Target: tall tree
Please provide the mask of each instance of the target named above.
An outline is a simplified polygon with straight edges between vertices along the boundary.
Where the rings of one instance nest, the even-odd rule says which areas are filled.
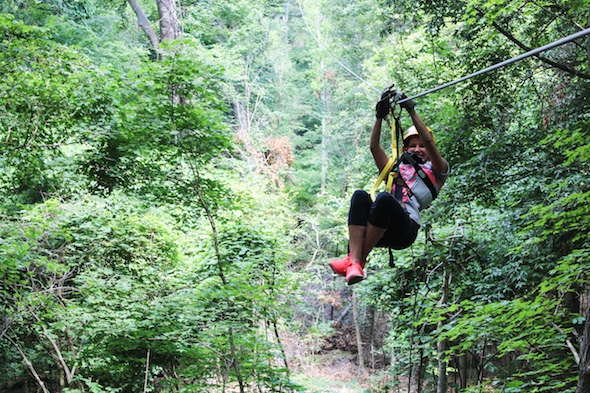
[[[158,50],[161,42],[168,41],[181,38],[181,31],[179,23],[179,17],[176,6],[175,0],[156,0],[156,4],[158,13],[159,37],[143,9],[138,0],[127,0],[136,15],[138,24],[147,36],[154,50]]]

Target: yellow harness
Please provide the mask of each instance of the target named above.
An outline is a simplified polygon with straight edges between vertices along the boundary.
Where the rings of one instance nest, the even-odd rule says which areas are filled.
[[[397,117],[393,116],[394,120],[391,125],[392,147],[392,156],[382,170],[378,178],[374,184],[370,192],[371,199],[375,201],[376,197],[376,193],[382,182],[386,182],[386,191],[391,192],[395,181],[399,174],[397,170],[398,162],[401,156],[401,147],[397,140],[401,140],[401,133],[402,135],[401,125],[399,121],[399,116]],[[386,177],[388,181],[385,181]]]

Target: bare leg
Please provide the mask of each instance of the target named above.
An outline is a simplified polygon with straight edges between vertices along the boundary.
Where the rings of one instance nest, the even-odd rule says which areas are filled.
[[[363,253],[364,243],[366,232],[367,227],[359,225],[348,225],[349,235],[349,245],[350,257],[351,261],[364,265],[365,258],[363,258]]]
[[[363,244],[362,257],[361,261],[365,261],[371,251],[377,244],[386,231],[386,228],[380,228],[368,223],[366,229],[365,234],[365,238]]]
[[[367,227],[358,225],[349,225],[349,239],[350,257],[352,262],[356,262],[364,266],[368,255],[372,249],[378,242],[386,231],[386,228],[379,228],[369,223],[365,226]]]

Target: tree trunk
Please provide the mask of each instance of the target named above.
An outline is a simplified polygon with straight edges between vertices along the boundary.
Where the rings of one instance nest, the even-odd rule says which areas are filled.
[[[359,368],[364,371],[364,358],[362,340],[359,318],[357,299],[356,292],[353,289],[352,297],[354,322],[356,334],[357,348],[358,352],[359,364]]]
[[[148,390],[149,373],[150,367],[150,349],[147,350],[146,359],[146,365],[144,375],[144,388],[143,392],[146,393]]]
[[[467,356],[465,355],[461,355],[457,360],[458,365],[459,381],[459,385],[461,389],[465,389],[467,387],[468,365],[467,360]]]
[[[218,233],[214,218],[202,194],[200,186],[200,176],[197,170],[194,166],[192,169],[194,176],[194,188],[199,200],[211,227],[218,270],[218,274],[224,286],[228,286],[228,282],[226,277],[224,271],[220,249]],[[230,350],[230,357],[226,361],[226,366],[235,370],[237,381],[238,379],[239,389],[240,393],[245,393],[245,388],[241,372],[241,366],[238,360],[234,337],[233,329],[231,326],[228,330],[228,339]],[[226,299],[227,304],[231,309],[232,305],[231,300]]]
[[[375,345],[374,333],[375,329],[375,309],[373,306],[369,306],[367,310],[367,317],[368,335],[371,351],[370,350],[371,358],[371,362],[370,366],[374,371],[375,367],[375,349],[374,351]]]
[[[331,95],[329,89],[328,83],[324,83],[319,93],[322,107],[321,118],[321,183],[320,190],[321,194],[325,194],[326,190],[328,167],[328,155],[327,151],[328,141],[328,131],[329,115]],[[329,82],[325,78],[325,68],[322,60],[320,63],[320,71],[325,82]],[[318,33],[319,35],[319,28]]]
[[[580,354],[579,371],[579,375],[576,393],[585,393],[590,392],[590,319],[589,321],[590,313],[590,293],[588,293],[586,301],[586,308],[585,315],[586,319],[584,325],[583,333],[581,338],[579,354]]]
[[[425,361],[424,352],[421,347],[418,352],[419,357],[418,364],[412,365],[412,370],[409,384],[410,384],[408,391],[412,393],[422,393],[423,391],[422,385],[422,381],[425,369]]]
[[[26,355],[23,350],[17,342],[13,340],[9,337],[7,337],[8,341],[12,343],[20,354],[25,364],[32,376],[35,380],[39,389],[44,393],[51,393],[46,387],[44,382],[39,375],[31,362]]]
[[[175,39],[180,37],[181,33],[178,21],[178,17],[175,0],[157,0],[157,5],[159,18],[160,36],[160,39],[151,25],[145,13],[137,0],[128,0],[129,3],[136,15],[138,24],[147,36],[153,48],[157,50],[160,42]]]
[[[588,64],[589,68],[590,66],[590,37],[586,37],[586,52]],[[590,27],[590,13],[589,11],[588,18],[586,28]]]
[[[129,3],[136,15],[138,20],[138,24],[147,36],[151,44],[154,49],[158,49],[159,44],[159,40],[156,33],[153,29],[143,10],[137,1],[138,0],[128,0]]]
[[[327,137],[327,126],[328,122],[327,115],[328,97],[328,93],[323,89],[321,93],[322,105],[325,108],[322,112],[321,127],[322,131],[321,144],[321,182],[320,193],[324,195],[326,191],[327,175],[328,170]]]
[[[437,343],[438,361],[438,372],[437,393],[446,393],[447,389],[447,364],[444,358],[445,356],[445,352],[448,348],[448,340],[444,340]],[[444,277],[443,282],[441,298],[438,305],[442,307],[447,307],[450,278],[450,273],[448,267],[448,262],[443,262],[443,273]],[[438,331],[440,332],[447,320],[442,320],[438,322]]]
[[[161,41],[173,40],[180,37],[180,31],[178,21],[178,17],[176,7],[175,0],[157,0],[158,11],[160,24],[160,31]]]
[[[328,166],[328,156],[327,152],[328,140],[328,131],[329,115],[331,96],[327,74],[323,60],[320,60],[319,68],[320,76],[322,82],[317,93],[320,99],[321,107],[321,154],[320,163],[321,167],[320,178],[320,193],[325,195],[326,189]],[[323,18],[320,14],[316,21],[316,40],[321,44],[322,38],[321,22]]]

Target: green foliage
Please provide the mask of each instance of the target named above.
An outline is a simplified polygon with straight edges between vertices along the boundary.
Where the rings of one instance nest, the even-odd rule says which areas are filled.
[[[590,223],[588,219],[589,213],[587,201],[590,194],[590,188],[585,176],[589,173],[588,161],[590,154],[586,141],[588,140],[588,127],[585,123],[579,128],[575,127],[572,131],[561,129],[550,135],[544,140],[545,144],[559,152],[557,156],[562,160],[563,166],[560,170],[561,180],[554,183],[554,189],[547,195],[550,203],[540,204],[530,211],[528,218],[531,222],[530,227],[539,233],[539,242],[551,237],[555,237],[565,242],[564,246],[571,250],[581,246],[586,248],[586,236]]]
[[[289,313],[279,307],[287,278],[284,266],[288,250],[276,236],[275,228],[262,227],[257,230],[252,224],[228,222],[220,242],[228,284],[222,284],[206,259],[186,259],[177,246],[196,233],[181,234],[162,209],[146,209],[142,204],[121,195],[115,195],[107,200],[92,197],[65,205],[53,201],[40,205],[3,225],[3,292],[2,313],[11,320],[10,336],[31,354],[38,345],[56,354],[43,334],[35,335],[37,328],[67,340],[68,345],[59,346],[60,354],[70,368],[76,363],[76,374],[70,386],[74,391],[82,386],[98,390],[114,385],[122,391],[137,391],[144,378],[146,355],[150,360],[150,380],[162,378],[181,386],[198,386],[215,375],[224,376],[231,345],[237,347],[242,376],[246,382],[271,386],[289,384],[284,367],[268,365],[283,357],[277,344],[263,337],[275,335],[272,326]],[[32,262],[28,265],[14,266],[18,257],[15,250],[27,250]],[[32,358],[38,372],[45,370],[57,381],[58,375],[49,372],[54,365]],[[19,341],[27,331],[33,340]],[[218,380],[208,388],[230,382]],[[228,332],[235,338],[230,345]]]
[[[117,374],[112,362],[124,354],[130,368],[121,375],[132,374],[139,369],[132,364],[142,364],[148,339],[167,326],[160,323],[152,308],[161,294],[169,292],[172,287],[166,277],[178,262],[178,254],[171,233],[160,213],[141,210],[127,199],[106,201],[88,199],[66,205],[51,201],[22,213],[21,217],[6,221],[3,226],[4,237],[2,260],[8,262],[17,257],[10,250],[27,249],[30,262],[12,270],[12,276],[4,273],[2,307],[5,318],[9,318],[9,334],[15,343],[33,356],[32,363],[39,373],[47,372],[50,377],[46,382],[49,386],[58,383],[59,375],[49,371],[57,365],[36,359],[34,347],[44,348],[55,356],[64,359],[64,366],[73,373],[76,362],[81,376],[90,375],[102,381]],[[124,387],[129,383],[119,380],[114,386]],[[21,279],[14,276],[15,272],[21,272]]]
[[[195,61],[196,54],[201,48],[197,44],[187,41],[174,44],[168,48],[169,54],[163,61],[145,64],[139,69],[128,75],[121,75],[112,93],[120,105],[113,125],[103,138],[96,141],[93,149],[88,151],[81,164],[95,181],[96,189],[111,191],[117,188],[134,189],[141,194],[150,194],[159,200],[179,202],[193,187],[197,169],[231,148],[226,126],[221,122],[223,105],[219,97],[219,75],[212,64]],[[210,191],[215,188],[215,181],[203,181]]]
[[[148,48],[125,1],[7,1],[0,9],[0,159],[0,256],[2,389],[33,374],[24,357],[53,390],[64,380],[69,392],[141,391],[145,377],[153,391],[220,391],[236,385],[266,391],[293,390],[277,330],[294,312],[300,319],[292,324],[312,351],[321,349],[322,339],[338,331],[330,325],[349,300],[350,290],[327,278],[326,259],[346,253],[346,213],[352,190],[369,188],[377,175],[367,147],[377,91],[393,82],[407,93],[418,93],[570,34],[587,23],[588,0],[553,3],[517,1],[303,1],[291,4],[268,1],[183,2],[182,39],[162,44],[158,60]],[[580,310],[588,280],[588,62],[582,40],[415,100],[451,167],[451,176],[438,200],[422,215],[426,228],[413,248],[397,252],[391,268],[386,250],[374,250],[368,265],[369,278],[356,288],[360,305],[360,328],[368,335],[368,306],[390,321],[383,344],[371,341],[391,374],[414,374],[420,364],[424,383],[434,382],[439,343],[450,343],[444,354],[453,374],[462,355],[471,360],[466,391],[482,389],[510,392],[573,391],[577,370],[572,353],[580,350],[576,337],[587,322]],[[156,3],[143,3],[151,22],[156,23]]]
[[[0,159],[4,168],[0,182],[0,188],[4,195],[21,194],[25,202],[40,201],[42,193],[50,193],[59,189],[69,180],[65,173],[72,170],[71,163],[63,159],[67,149],[79,149],[84,142],[109,119],[109,99],[105,87],[106,81],[104,73],[90,63],[89,59],[74,48],[54,43],[48,36],[48,30],[26,25],[3,13],[0,17],[0,37],[2,49],[0,53],[0,72],[5,76],[0,83],[0,110],[2,114],[0,122],[0,132],[2,147]]]
[[[553,313],[558,303],[542,295],[530,300],[516,299],[509,302],[490,303],[483,306],[470,302],[464,302],[459,306],[462,312],[458,318],[446,324],[438,339],[447,339],[451,341],[449,354],[477,353],[483,360],[483,368],[493,367],[494,358],[507,359],[502,368],[489,371],[499,380],[510,380],[513,387],[517,385],[523,391],[531,392],[552,391],[574,391],[577,374],[574,359],[570,356],[566,343],[573,327],[562,328],[565,315]],[[445,313],[454,313],[457,309],[444,310]],[[534,360],[535,368],[527,366]]]

